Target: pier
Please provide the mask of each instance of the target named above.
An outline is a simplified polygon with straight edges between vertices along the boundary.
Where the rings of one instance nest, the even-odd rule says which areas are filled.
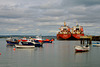
[[[87,42],[87,44],[91,44],[92,42],[92,36],[81,36],[80,38],[81,42],[80,40],[81,44],[83,44],[84,46],[86,40]]]
[[[100,36],[81,36],[80,38],[80,42],[81,44],[85,44],[85,41],[87,41],[87,44],[92,44],[92,41],[100,41]]]

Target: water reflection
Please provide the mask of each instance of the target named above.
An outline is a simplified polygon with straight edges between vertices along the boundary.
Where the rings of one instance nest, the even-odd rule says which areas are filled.
[[[85,53],[88,53],[89,51],[85,52],[75,52],[75,56],[77,54]]]
[[[44,47],[48,47],[46,48],[50,47],[54,48],[54,43],[46,43],[45,42]]]

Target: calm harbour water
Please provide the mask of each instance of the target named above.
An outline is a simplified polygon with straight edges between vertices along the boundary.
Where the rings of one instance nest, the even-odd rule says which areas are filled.
[[[91,45],[91,48],[89,52],[79,53],[75,53],[74,46],[76,45],[80,45],[80,41],[60,41],[56,40],[52,43],[54,44],[43,44],[43,48],[39,48],[27,49],[17,49],[17,47],[15,51],[14,52],[13,47],[6,47],[6,39],[2,38],[0,40],[0,54],[1,52],[0,59],[0,67],[99,67],[100,65],[100,47],[92,47]]]

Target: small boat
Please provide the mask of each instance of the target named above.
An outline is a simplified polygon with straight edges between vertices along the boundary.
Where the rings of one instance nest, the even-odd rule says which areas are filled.
[[[36,42],[43,42],[42,36],[35,36],[37,37],[33,40]]]
[[[42,39],[42,37],[40,36],[35,36],[37,37],[33,40],[36,42],[40,42],[47,43],[51,43],[55,40],[53,39]]]
[[[75,46],[75,51],[78,52],[86,52],[90,50],[88,49],[90,49],[88,45],[84,46]]]
[[[33,45],[29,45],[31,46],[27,45],[19,45],[15,44],[15,47],[18,48],[34,48],[36,46]]]
[[[19,41],[17,39],[10,37],[11,38],[7,38],[6,43],[7,41],[7,45],[15,46],[13,45],[18,44],[19,44]]]
[[[53,39],[47,39],[42,41],[44,42],[42,43],[51,43],[55,40]]]
[[[43,42],[35,42],[34,40],[30,40],[30,39],[27,41],[22,42],[24,41],[20,42],[23,44],[21,45],[33,46],[34,45],[36,47],[42,47],[43,46]]]
[[[100,47],[100,43],[96,42],[98,43],[94,43],[92,44],[93,46],[94,47]]]

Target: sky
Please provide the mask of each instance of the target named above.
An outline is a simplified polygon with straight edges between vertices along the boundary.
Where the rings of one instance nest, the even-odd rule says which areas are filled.
[[[77,21],[79,25],[83,26],[84,30],[84,33],[88,35],[100,35],[100,0],[0,0],[0,35],[24,35],[51,35],[56,36],[56,35],[59,30],[60,26],[64,24],[64,20],[65,21],[67,25],[71,28],[76,25],[76,23]]]

